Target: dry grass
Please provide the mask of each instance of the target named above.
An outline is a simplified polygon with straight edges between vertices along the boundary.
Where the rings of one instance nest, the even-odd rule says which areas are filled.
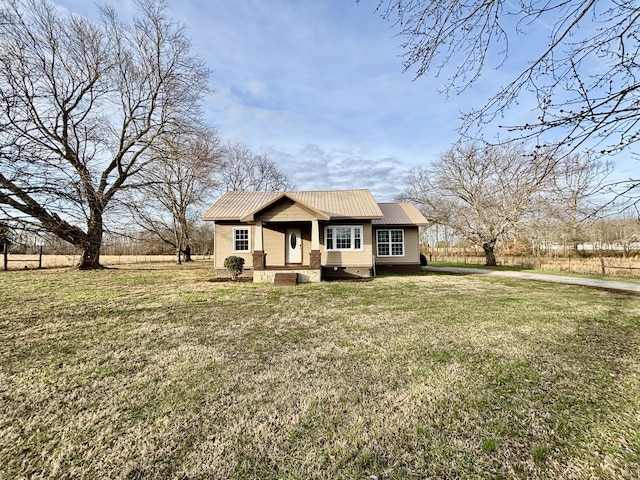
[[[638,298],[582,288],[484,277],[454,277],[431,275],[382,277],[367,283],[324,283],[285,287],[211,282],[211,263],[184,266],[162,265],[126,266],[99,272],[64,270],[0,272],[0,287],[5,294],[0,319],[0,478],[115,478],[119,479],[298,478],[636,478],[640,466],[640,304]]]
[[[101,263],[106,266],[148,263],[163,263],[175,261],[175,256],[171,255],[100,255]],[[7,265],[8,270],[37,269],[39,260],[38,254],[11,254]],[[78,264],[81,257],[80,255],[42,255],[42,268],[72,267]],[[201,259],[197,255],[193,259]]]

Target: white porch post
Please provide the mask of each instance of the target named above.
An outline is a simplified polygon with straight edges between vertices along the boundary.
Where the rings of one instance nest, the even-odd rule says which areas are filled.
[[[321,258],[319,234],[319,224],[318,219],[313,219],[311,229],[311,250],[309,256],[309,264],[311,269],[321,270]]]
[[[254,233],[254,246],[252,255],[253,263],[253,270],[264,270],[266,267],[266,256],[263,250],[263,233],[262,222],[258,220],[255,224]]]
[[[255,224],[255,228],[254,251],[263,251],[263,239],[262,222],[258,220]]]
[[[311,237],[311,250],[320,250],[319,235],[319,224],[317,219],[312,220]]]

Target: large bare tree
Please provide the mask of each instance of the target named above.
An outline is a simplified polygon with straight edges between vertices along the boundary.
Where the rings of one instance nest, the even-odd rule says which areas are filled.
[[[510,233],[525,213],[531,208],[534,197],[545,188],[557,162],[551,155],[543,152],[529,153],[515,143],[504,146],[458,145],[443,154],[427,168],[421,168],[413,171],[408,178],[405,190],[398,196],[401,200],[413,202],[420,208],[430,222],[450,227],[462,238],[466,238],[483,249],[487,266],[496,266],[495,248],[498,242]]]
[[[134,193],[133,200],[130,205],[139,224],[144,230],[157,236],[165,243],[175,248],[177,264],[182,263],[183,255],[185,263],[191,261],[191,243],[192,235],[198,216],[192,210],[201,205],[216,186],[214,178],[217,170],[220,156],[217,137],[214,132],[207,130],[188,135],[180,135],[157,143],[152,150],[155,157],[154,168],[145,174],[146,183],[139,191]]]
[[[287,190],[293,188],[287,177],[267,155],[254,153],[248,146],[239,142],[226,142],[221,149],[220,163],[216,175],[219,192],[248,190],[259,191],[268,191]]]
[[[165,2],[158,0],[138,0],[139,18],[124,22],[110,6],[101,7],[101,20],[98,24],[80,16],[64,14],[48,0],[3,0],[0,9],[0,210],[2,216],[51,233],[83,250],[79,267],[85,269],[100,268],[100,252],[106,216],[120,192],[144,181],[138,174],[149,169],[153,158],[148,149],[166,136],[172,136],[199,121],[201,100],[208,90],[209,70],[190,50],[190,43],[183,28],[167,17]]]

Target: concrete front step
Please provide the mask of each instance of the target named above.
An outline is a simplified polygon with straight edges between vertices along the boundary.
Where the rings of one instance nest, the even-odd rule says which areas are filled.
[[[279,272],[275,274],[274,281],[274,285],[296,285],[298,282],[298,274],[294,272]]]

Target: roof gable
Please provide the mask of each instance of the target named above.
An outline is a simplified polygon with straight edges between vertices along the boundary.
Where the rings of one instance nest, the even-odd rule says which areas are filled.
[[[252,211],[248,213],[240,219],[243,222],[247,222],[254,221],[256,216],[276,206],[286,199],[291,201],[293,205],[298,205],[298,211],[302,210],[307,214],[304,216],[310,216],[319,220],[329,220],[329,216],[321,211],[299,200],[289,193],[284,192],[271,199],[267,200],[265,203],[257,207]]]

